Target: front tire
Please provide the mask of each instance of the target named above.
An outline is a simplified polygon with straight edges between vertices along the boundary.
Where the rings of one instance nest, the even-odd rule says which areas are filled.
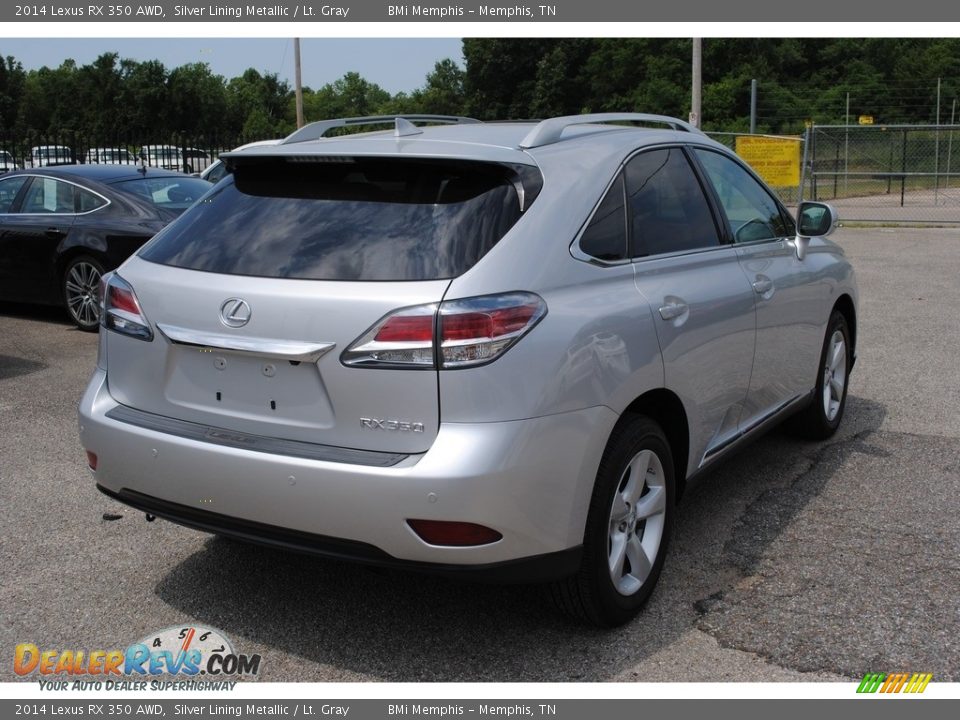
[[[79,256],[71,260],[65,268],[61,280],[61,287],[64,303],[70,318],[79,329],[90,332],[98,330],[100,317],[99,294],[99,285],[104,269],[100,262],[90,256]]]
[[[790,420],[790,429],[797,435],[812,440],[824,440],[832,436],[839,427],[844,413],[851,366],[852,348],[848,323],[841,312],[833,310],[827,328],[821,354],[818,375],[812,403],[803,411]]]
[[[578,574],[551,585],[551,596],[561,611],[582,621],[602,627],[612,627],[624,624],[635,617],[650,596],[660,575],[672,528],[675,486],[672,455],[663,431],[655,422],[645,416],[625,416],[612,435],[602,458],[588,514],[584,539],[582,564]]]

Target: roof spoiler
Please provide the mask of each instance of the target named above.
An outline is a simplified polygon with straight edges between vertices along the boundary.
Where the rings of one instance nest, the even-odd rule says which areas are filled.
[[[541,121],[521,142],[519,148],[526,149],[540,147],[558,142],[566,128],[577,125],[622,122],[638,122],[663,124],[674,130],[702,134],[700,130],[686,122],[672,117],[652,114],[632,113],[599,113],[558,117]]]
[[[421,133],[413,123],[418,122],[440,124],[472,124],[481,122],[472,118],[456,116],[422,114],[424,115],[386,115],[332,119],[314,122],[307,125],[291,134],[282,141],[281,145],[317,140],[325,136],[328,131],[335,128],[370,125],[395,124],[395,135],[399,137]]]

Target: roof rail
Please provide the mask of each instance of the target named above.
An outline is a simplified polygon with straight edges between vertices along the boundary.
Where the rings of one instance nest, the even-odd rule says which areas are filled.
[[[456,124],[479,123],[480,121],[472,118],[453,116],[422,114],[424,115],[388,115],[330,119],[311,123],[296,131],[283,140],[282,144],[288,144],[321,139],[330,129],[344,127],[395,123],[398,135],[410,134],[408,125],[414,122],[426,122],[446,124]],[[406,125],[397,121],[406,121]]]
[[[600,113],[557,117],[541,121],[521,142],[519,147],[527,149],[552,144],[560,140],[564,130],[570,126],[586,124],[622,122],[643,122],[664,124],[675,130],[680,130],[694,133],[703,134],[700,130],[686,122],[672,117],[652,114],[630,113]]]

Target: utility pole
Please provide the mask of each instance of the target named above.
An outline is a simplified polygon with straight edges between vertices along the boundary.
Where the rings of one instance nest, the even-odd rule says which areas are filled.
[[[297,129],[302,128],[304,124],[303,103],[301,72],[300,39],[294,38],[295,87],[296,109],[296,115]]]
[[[695,127],[700,128],[701,124],[701,102],[702,80],[702,42],[701,38],[692,38],[692,87],[691,110],[689,118],[689,123]]]
[[[757,99],[757,80],[752,78],[751,85],[750,116],[750,134],[756,134]]]

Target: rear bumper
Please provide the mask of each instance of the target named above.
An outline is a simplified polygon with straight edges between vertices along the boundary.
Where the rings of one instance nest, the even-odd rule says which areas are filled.
[[[529,583],[544,582],[564,577],[575,573],[581,563],[582,546],[542,555],[494,563],[470,565],[442,564],[400,560],[371,545],[364,543],[311,534],[234,518],[164,501],[127,490],[115,493],[97,484],[99,490],[113,499],[149,514],[191,528],[265,546],[338,560],[426,573],[465,578],[475,581],[503,583]]]
[[[603,447],[618,416],[605,407],[525,420],[499,423],[443,424],[430,449],[386,467],[249,450],[117,420],[119,404],[109,395],[104,371],[97,369],[78,408],[82,446],[98,455],[97,486],[107,495],[146,512],[197,529],[304,552],[367,563],[503,581],[541,581],[569,574],[577,569],[589,500]],[[504,537],[495,543],[476,547],[440,547],[427,544],[408,527],[407,519],[447,520],[477,523],[498,530]]]

